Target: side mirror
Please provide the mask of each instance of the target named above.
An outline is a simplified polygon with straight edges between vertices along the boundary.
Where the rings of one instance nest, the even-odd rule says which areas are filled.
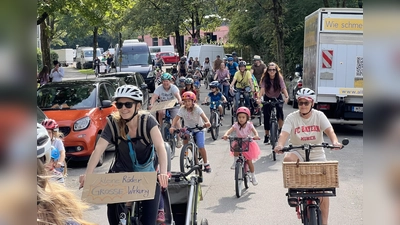
[[[346,138],[342,140],[342,144],[344,145],[348,145],[349,144],[349,140]]]
[[[143,89],[147,89],[148,87],[148,85],[144,83],[143,84],[142,83],[140,87],[143,91]]]
[[[293,79],[293,77],[291,75],[289,78],[289,81],[292,81]]]
[[[111,100],[103,100],[102,103],[102,108],[107,108],[111,107],[112,103]]]

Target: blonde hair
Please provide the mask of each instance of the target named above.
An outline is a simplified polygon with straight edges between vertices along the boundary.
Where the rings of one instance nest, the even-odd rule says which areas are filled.
[[[84,203],[77,198],[74,193],[70,191],[64,186],[60,184],[53,182],[49,182],[46,176],[43,164],[38,158],[37,165],[37,225],[46,225],[50,224],[55,225],[65,225],[69,221],[73,221],[83,225],[93,225],[95,224],[83,220],[83,212],[90,207]]]
[[[53,134],[52,141],[57,138],[61,139],[62,141],[64,137],[64,134],[58,130],[59,131],[52,131],[52,136]]]

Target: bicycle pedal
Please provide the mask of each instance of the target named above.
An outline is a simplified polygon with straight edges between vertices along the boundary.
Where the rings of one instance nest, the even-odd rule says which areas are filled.
[[[288,203],[290,207],[297,207],[299,204],[299,202],[298,198],[292,197],[288,197]]]

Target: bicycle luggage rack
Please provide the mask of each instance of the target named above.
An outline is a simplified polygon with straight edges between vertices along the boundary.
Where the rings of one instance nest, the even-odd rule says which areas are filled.
[[[289,188],[287,193],[288,197],[299,197],[303,198],[308,197],[332,197],[336,196],[336,188]]]

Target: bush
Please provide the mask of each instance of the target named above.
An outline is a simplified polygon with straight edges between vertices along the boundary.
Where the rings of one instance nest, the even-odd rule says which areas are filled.
[[[51,63],[56,60],[58,60],[59,57],[57,53],[52,50],[51,49],[50,54]]]

